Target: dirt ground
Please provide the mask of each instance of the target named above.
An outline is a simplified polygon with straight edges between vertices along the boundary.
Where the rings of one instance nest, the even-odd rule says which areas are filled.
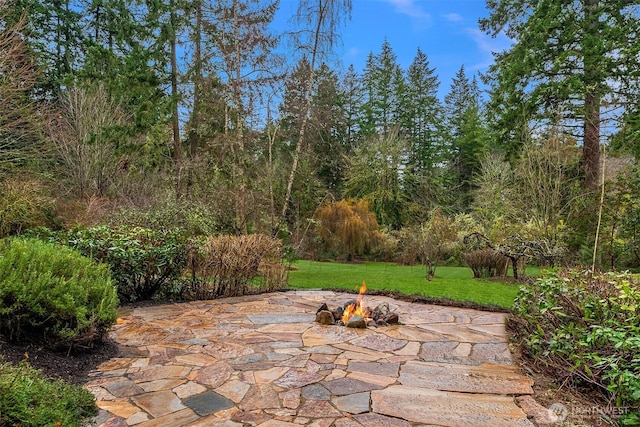
[[[48,377],[59,378],[74,384],[82,384],[88,381],[88,374],[102,362],[118,355],[118,348],[115,342],[108,341],[89,352],[71,355],[51,351],[46,348],[32,344],[14,343],[7,343],[0,335],[0,361],[7,361],[16,364],[27,358],[30,365],[43,371]]]

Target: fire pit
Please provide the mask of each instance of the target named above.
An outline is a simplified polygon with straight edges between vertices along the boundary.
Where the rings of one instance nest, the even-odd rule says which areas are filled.
[[[366,291],[366,284],[363,282],[356,300],[348,301],[341,307],[339,306],[333,309],[329,309],[327,303],[323,303],[316,312],[316,322],[327,325],[342,325],[353,328],[365,328],[369,325],[374,326],[388,326],[389,324],[398,323],[399,319],[396,313],[392,313],[387,302],[380,304],[372,310],[370,307],[365,307],[363,303],[364,295]]]

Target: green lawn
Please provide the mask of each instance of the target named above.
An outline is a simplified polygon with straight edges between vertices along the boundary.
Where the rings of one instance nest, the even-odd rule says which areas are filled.
[[[425,280],[425,267],[415,266],[401,266],[391,263],[369,262],[349,264],[330,262],[300,261],[293,264],[289,277],[289,285],[294,288],[339,288],[351,290],[357,290],[364,280],[369,290],[392,290],[407,294],[417,294],[437,298],[443,298],[486,305],[493,305],[510,308],[518,291],[519,286],[495,281],[473,279],[473,274],[469,268],[459,267],[437,267],[436,277],[430,281]]]

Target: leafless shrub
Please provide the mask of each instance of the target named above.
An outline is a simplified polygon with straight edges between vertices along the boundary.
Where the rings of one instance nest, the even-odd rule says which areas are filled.
[[[475,278],[485,278],[496,277],[500,275],[504,276],[508,267],[509,259],[490,248],[488,248],[463,254],[462,257],[465,264],[472,269]]]
[[[287,280],[287,273],[285,267],[281,264],[282,252],[282,245],[281,241],[262,234],[209,237],[194,245],[189,262],[192,275],[192,296],[197,299],[204,299],[243,295],[248,293],[252,285],[263,291],[271,291],[283,287]]]
[[[20,234],[24,230],[35,227],[49,225],[48,220],[55,208],[55,200],[48,195],[44,184],[40,181],[27,176],[12,176],[0,181],[0,237],[16,234]]]

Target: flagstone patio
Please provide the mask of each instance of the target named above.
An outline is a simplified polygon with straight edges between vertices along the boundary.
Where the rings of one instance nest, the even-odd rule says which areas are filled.
[[[366,305],[373,307],[385,301],[399,316],[401,324],[378,328],[356,329],[315,324],[315,313],[322,302],[338,305],[352,299],[353,295],[322,291],[290,291],[250,296],[143,307],[120,311],[121,318],[110,335],[120,346],[122,356],[99,365],[86,386],[95,396],[100,412],[93,424],[102,427],[139,426],[263,426],[436,426],[513,427],[534,425],[515,401],[532,394],[532,381],[514,365],[505,328],[506,314],[405,302],[381,296],[366,296]]]

